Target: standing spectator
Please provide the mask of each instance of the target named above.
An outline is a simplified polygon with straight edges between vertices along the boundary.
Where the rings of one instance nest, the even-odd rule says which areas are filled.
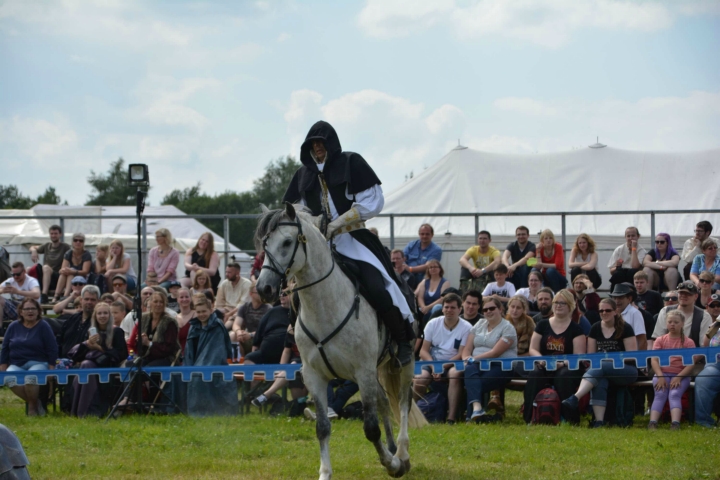
[[[214,238],[211,232],[205,232],[199,238],[195,246],[187,250],[185,254],[184,262],[186,270],[185,276],[181,281],[185,287],[191,287],[198,272],[203,271],[208,275],[211,281],[211,287],[215,293],[220,282],[220,275],[218,270],[219,264],[219,257],[217,253],[214,249]]]
[[[280,295],[280,305],[271,308],[261,319],[253,340],[252,352],[245,355],[245,364],[278,364],[281,359],[288,327],[290,323],[290,304],[291,300],[287,292],[283,291]]]
[[[491,239],[491,234],[487,231],[483,230],[478,233],[477,240],[477,245],[469,248],[461,258],[459,262],[461,266],[461,275],[460,288],[463,292],[469,289],[475,289],[479,291],[484,291],[485,287],[492,280],[491,274],[501,262],[501,254],[499,250],[490,245]]]
[[[628,283],[619,283],[610,295],[617,304],[618,310],[626,324],[630,325],[635,333],[637,341],[637,347],[639,351],[647,350],[647,336],[645,328],[645,323],[642,315],[638,309],[632,304],[635,300],[635,292],[632,286]]]
[[[713,228],[712,224],[708,221],[701,221],[695,226],[694,237],[687,240],[684,244],[681,256],[681,258],[686,264],[684,268],[684,276],[685,280],[691,279],[690,278],[692,263],[696,256],[702,253],[701,246],[704,241],[708,239],[714,240],[716,244],[720,241],[716,238],[710,236],[712,232]]]
[[[406,262],[403,251],[399,249],[394,249],[391,253],[391,261],[393,265],[393,268],[397,276],[404,280],[408,285],[412,291],[416,290],[419,283],[414,274],[411,273],[405,268]]]
[[[534,267],[534,269],[540,270],[543,274],[549,287],[555,292],[567,287],[568,283],[566,276],[563,246],[555,241],[554,233],[551,230],[547,229],[540,234],[540,245],[536,252],[537,262]]]
[[[696,306],[704,309],[708,303],[709,299],[716,291],[713,287],[714,282],[714,278],[713,274],[707,271],[699,273],[699,283],[698,281],[699,292],[698,297],[696,301]]]
[[[111,242],[110,247],[110,256],[107,263],[107,268],[105,276],[109,284],[118,273],[126,276],[127,290],[134,291],[137,286],[137,276],[132,265],[131,256],[125,252],[123,242],[117,239]]]
[[[712,413],[714,402],[720,391],[720,356],[717,356],[714,363],[709,359],[703,370],[695,377],[695,422],[703,427],[714,428],[717,422],[712,419]],[[720,296],[714,294],[708,306],[708,310],[714,312],[714,322],[709,330],[702,340],[702,347],[720,347],[720,321],[717,320],[717,314],[720,313]]]
[[[442,249],[432,241],[434,234],[434,230],[432,226],[428,224],[422,224],[418,230],[419,239],[411,242],[406,246],[403,252],[406,260],[405,270],[414,275],[417,283],[421,283],[427,270],[427,263],[431,260],[441,261],[442,255]]]
[[[678,252],[673,248],[670,235],[666,233],[660,233],[656,236],[655,243],[655,248],[650,250],[645,256],[643,261],[644,271],[649,276],[649,283],[651,288],[658,291],[669,290],[674,290],[679,282],[679,277],[678,266],[680,259]]]
[[[648,429],[653,430],[657,429],[657,424],[666,403],[669,399],[672,430],[679,430],[682,411],[681,398],[689,386],[694,365],[683,366],[683,360],[678,357],[671,357],[669,366],[661,367],[657,358],[651,358],[652,367],[655,374],[653,381],[655,392],[655,397],[651,408]],[[677,309],[667,314],[666,324],[668,332],[656,339],[653,345],[653,350],[693,348],[697,345],[689,338],[685,336],[683,325],[686,317]]]
[[[54,369],[57,357],[58,349],[52,329],[40,316],[40,306],[36,300],[29,297],[24,297],[19,304],[19,321],[13,322],[8,328],[5,334],[0,352],[0,372],[44,370]],[[28,416],[44,415],[44,410],[39,399],[39,388],[36,382],[26,377],[24,386],[12,381],[7,382],[13,393],[28,404]]]
[[[513,296],[515,295],[515,286],[511,283],[506,281],[508,273],[508,268],[503,264],[499,264],[494,272],[495,282],[488,283],[485,289],[482,293],[483,297],[489,297],[496,298],[504,304]]]
[[[16,262],[12,264],[12,277],[4,281],[0,286],[0,294],[10,294],[9,299],[0,296],[0,328],[2,327],[4,320],[14,320],[18,318],[18,313],[17,309],[23,299],[28,298],[39,300],[41,296],[40,288],[37,280],[26,274],[25,268],[23,262]]]
[[[537,326],[537,324],[540,320],[545,319],[549,319],[552,315],[552,301],[554,296],[552,290],[547,287],[542,287],[538,292],[536,296],[536,300],[539,314],[538,312],[533,318],[533,320]]]
[[[572,313],[576,307],[573,294],[566,290],[560,290],[555,297],[552,304],[553,316],[536,322],[536,327],[531,339],[529,352],[530,356],[544,356],[582,354],[586,353],[586,338],[578,324],[572,321]],[[524,419],[527,424],[531,423],[534,398],[541,390],[549,386],[554,386],[561,398],[567,398],[577,391],[583,374],[581,369],[571,370],[565,362],[557,362],[557,369],[553,371],[547,370],[544,362],[536,365],[533,371],[528,374],[527,381],[524,391]],[[575,414],[565,419],[572,423],[579,423],[579,417]]]
[[[534,312],[540,311],[539,310],[536,298],[538,293],[543,286],[543,276],[538,270],[532,270],[528,275],[528,287],[519,289],[516,293],[525,297],[528,301],[528,305],[529,311]]]
[[[177,280],[176,270],[180,259],[178,251],[173,246],[173,238],[171,232],[165,228],[161,228],[155,231],[155,237],[157,245],[150,250],[148,258],[147,274],[156,273],[158,284],[164,288],[168,289],[171,282]]]
[[[439,305],[443,303],[441,296],[444,291],[450,287],[450,282],[444,278],[444,270],[439,261],[432,259],[427,262],[427,267],[424,281],[419,284],[415,292],[419,309],[423,315],[423,326],[431,317],[431,311],[435,305]]]
[[[536,247],[534,243],[529,241],[529,229],[524,226],[518,226],[515,231],[516,241],[509,244],[508,245],[502,256],[502,262],[508,269],[508,277],[517,290],[528,287],[528,275],[531,268],[527,266],[527,262],[530,258],[534,258],[536,254]]]
[[[476,290],[468,290],[462,295],[463,303],[463,308],[461,318],[469,322],[473,326],[477,323],[480,318],[483,318],[479,310],[482,303],[482,294]]]
[[[714,281],[713,288],[717,290],[720,289],[720,255],[718,255],[718,243],[714,239],[708,238],[701,243],[702,253],[696,256],[693,261],[690,272],[690,278],[697,286],[699,283],[699,274],[704,271],[710,272],[714,277]]]
[[[649,277],[645,271],[640,271],[634,274],[634,285],[637,292],[635,303],[638,309],[641,309],[647,311],[653,315],[655,315],[659,313],[663,306],[662,301],[662,295],[656,291],[649,289]]]
[[[707,333],[712,322],[712,318],[708,312],[695,306],[698,290],[694,283],[690,281],[686,281],[679,284],[677,289],[678,293],[678,305],[665,307],[660,311],[652,337],[656,339],[667,333],[668,329],[666,323],[667,316],[670,311],[676,310],[682,313],[685,319],[683,323],[685,336],[693,340],[695,345],[699,345],[703,336]]]
[[[581,233],[577,238],[571,252],[568,265],[571,269],[571,281],[572,283],[577,275],[584,274],[591,280],[593,288],[598,289],[602,283],[602,279],[597,269],[598,255],[596,251],[596,245],[593,239],[587,234]]]
[[[234,262],[227,265],[225,271],[226,278],[219,284],[218,289],[216,305],[216,309],[220,310],[223,313],[226,320],[225,325],[229,331],[232,324],[228,319],[236,314],[239,307],[247,301],[252,282],[240,275],[241,269],[240,264]]]
[[[237,314],[233,320],[232,330],[229,335],[232,342],[239,342],[242,357],[252,350],[252,342],[262,317],[273,307],[264,303],[257,292],[256,286],[253,282],[251,286],[249,295],[250,299],[239,308]]]
[[[61,269],[59,271],[59,278],[52,303],[57,303],[60,299],[60,295],[69,296],[71,289],[71,280],[77,276],[87,277],[90,273],[92,264],[92,259],[91,255],[85,248],[85,235],[81,233],[77,233],[73,235],[72,248],[65,253]]]
[[[30,246],[31,259],[33,263],[38,263],[38,254],[44,254],[43,264],[42,269],[37,269],[40,274],[39,282],[42,284],[41,297],[41,303],[47,303],[49,291],[55,289],[60,275],[60,270],[63,266],[63,261],[65,254],[72,248],[67,243],[61,242],[62,230],[60,226],[56,225],[52,225],[49,229],[50,242],[37,246]]]
[[[489,420],[501,420],[505,408],[499,403],[499,395],[494,399],[496,414],[494,418],[489,417],[482,404],[483,392],[495,391],[502,388],[510,381],[510,377],[502,370],[502,366],[496,363],[490,365],[490,370],[480,370],[477,360],[496,358],[511,358],[517,356],[517,334],[513,325],[507,320],[502,317],[503,305],[498,298],[484,298],[483,313],[485,318],[480,320],[469,332],[462,354],[463,360],[467,361],[464,375],[467,393],[467,419],[479,423],[483,423]]]
[[[613,252],[609,261],[608,266],[611,275],[610,279],[611,291],[614,290],[615,285],[624,282],[632,282],[634,274],[642,269],[642,261],[647,254],[646,250],[638,244],[640,236],[639,231],[636,227],[632,226],[625,229],[625,235],[626,243],[617,247]]]

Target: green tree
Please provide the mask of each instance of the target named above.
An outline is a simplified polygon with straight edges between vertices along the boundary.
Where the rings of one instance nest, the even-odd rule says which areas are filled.
[[[109,169],[106,174],[96,173],[91,170],[91,174],[88,178],[88,182],[91,186],[93,191],[89,197],[86,205],[91,206],[112,206],[135,205],[137,188],[128,185],[128,173],[123,159],[119,158],[118,160],[111,163]]]
[[[5,209],[29,209],[34,205],[32,199],[22,194],[19,190],[16,185],[0,185],[0,208]]]
[[[42,194],[36,199],[35,204],[55,205],[59,205],[62,203],[67,206],[68,202],[66,201],[63,203],[61,197],[57,195],[56,191],[54,187],[51,186],[46,189],[44,193]]]
[[[265,204],[269,209],[279,208],[286,189],[292,179],[295,172],[300,168],[301,164],[291,156],[284,157],[286,158],[281,157],[274,161],[271,161],[266,168],[264,175],[253,182],[253,193],[257,202]]]

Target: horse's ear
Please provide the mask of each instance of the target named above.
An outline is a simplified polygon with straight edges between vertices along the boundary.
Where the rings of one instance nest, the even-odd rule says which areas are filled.
[[[296,214],[294,206],[289,202],[285,202],[285,207],[286,213],[289,218],[294,221],[296,217]]]
[[[260,204],[261,213],[265,214],[269,212],[270,211],[265,204],[261,203]]]

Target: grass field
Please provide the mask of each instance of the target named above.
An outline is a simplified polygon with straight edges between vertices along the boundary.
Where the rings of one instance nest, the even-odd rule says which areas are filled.
[[[0,422],[12,429],[19,437],[31,462],[30,471],[33,479],[94,479],[98,478],[177,479],[278,479],[315,478],[320,464],[313,423],[302,419],[274,418],[256,413],[240,417],[197,419],[179,416],[128,416],[106,423],[95,418],[81,420],[58,413],[42,418],[29,418],[24,415],[24,406],[7,388],[0,388]],[[433,425],[410,432],[412,470],[405,479],[550,479],[571,478],[594,479],[720,479],[720,431],[684,425],[680,432],[671,432],[666,424],[654,433],[644,430],[648,419],[637,417],[633,428],[592,430],[582,427],[526,427],[517,413],[520,395],[508,392],[509,414],[504,423],[497,425]],[[336,479],[389,479],[379,462],[373,448],[364,438],[361,422],[342,420],[332,423],[331,454]]]

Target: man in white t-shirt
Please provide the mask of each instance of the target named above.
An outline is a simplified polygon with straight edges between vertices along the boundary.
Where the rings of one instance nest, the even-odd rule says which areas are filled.
[[[25,268],[23,262],[16,262],[12,264],[12,278],[8,279],[0,285],[0,328],[4,319],[15,320],[18,318],[17,307],[23,299],[27,297],[38,300],[41,295],[39,284],[35,278],[28,276],[25,272]]]
[[[611,275],[610,279],[611,291],[613,291],[615,285],[624,282],[633,283],[635,273],[643,269],[642,263],[647,252],[639,243],[640,234],[636,226],[631,226],[625,229],[625,235],[626,243],[619,246],[614,250],[608,263],[608,267]]]
[[[461,353],[472,326],[469,322],[460,318],[461,298],[456,294],[451,293],[443,296],[443,316],[435,318],[429,321],[424,330],[424,338],[420,352],[420,361],[446,361],[453,362],[461,359]],[[449,408],[447,421],[453,423],[455,422],[462,385],[461,381],[462,373],[457,371],[453,364],[445,364],[442,373],[432,373],[430,367],[424,367],[420,374],[415,378],[414,391],[418,398],[424,396],[431,381],[441,381],[446,378],[448,382],[448,398]]]
[[[614,299],[617,304],[618,310],[621,314],[625,322],[633,328],[637,342],[638,350],[642,351],[647,349],[647,338],[644,320],[642,315],[638,309],[632,305],[635,298],[635,289],[628,283],[619,283],[610,295]]]

